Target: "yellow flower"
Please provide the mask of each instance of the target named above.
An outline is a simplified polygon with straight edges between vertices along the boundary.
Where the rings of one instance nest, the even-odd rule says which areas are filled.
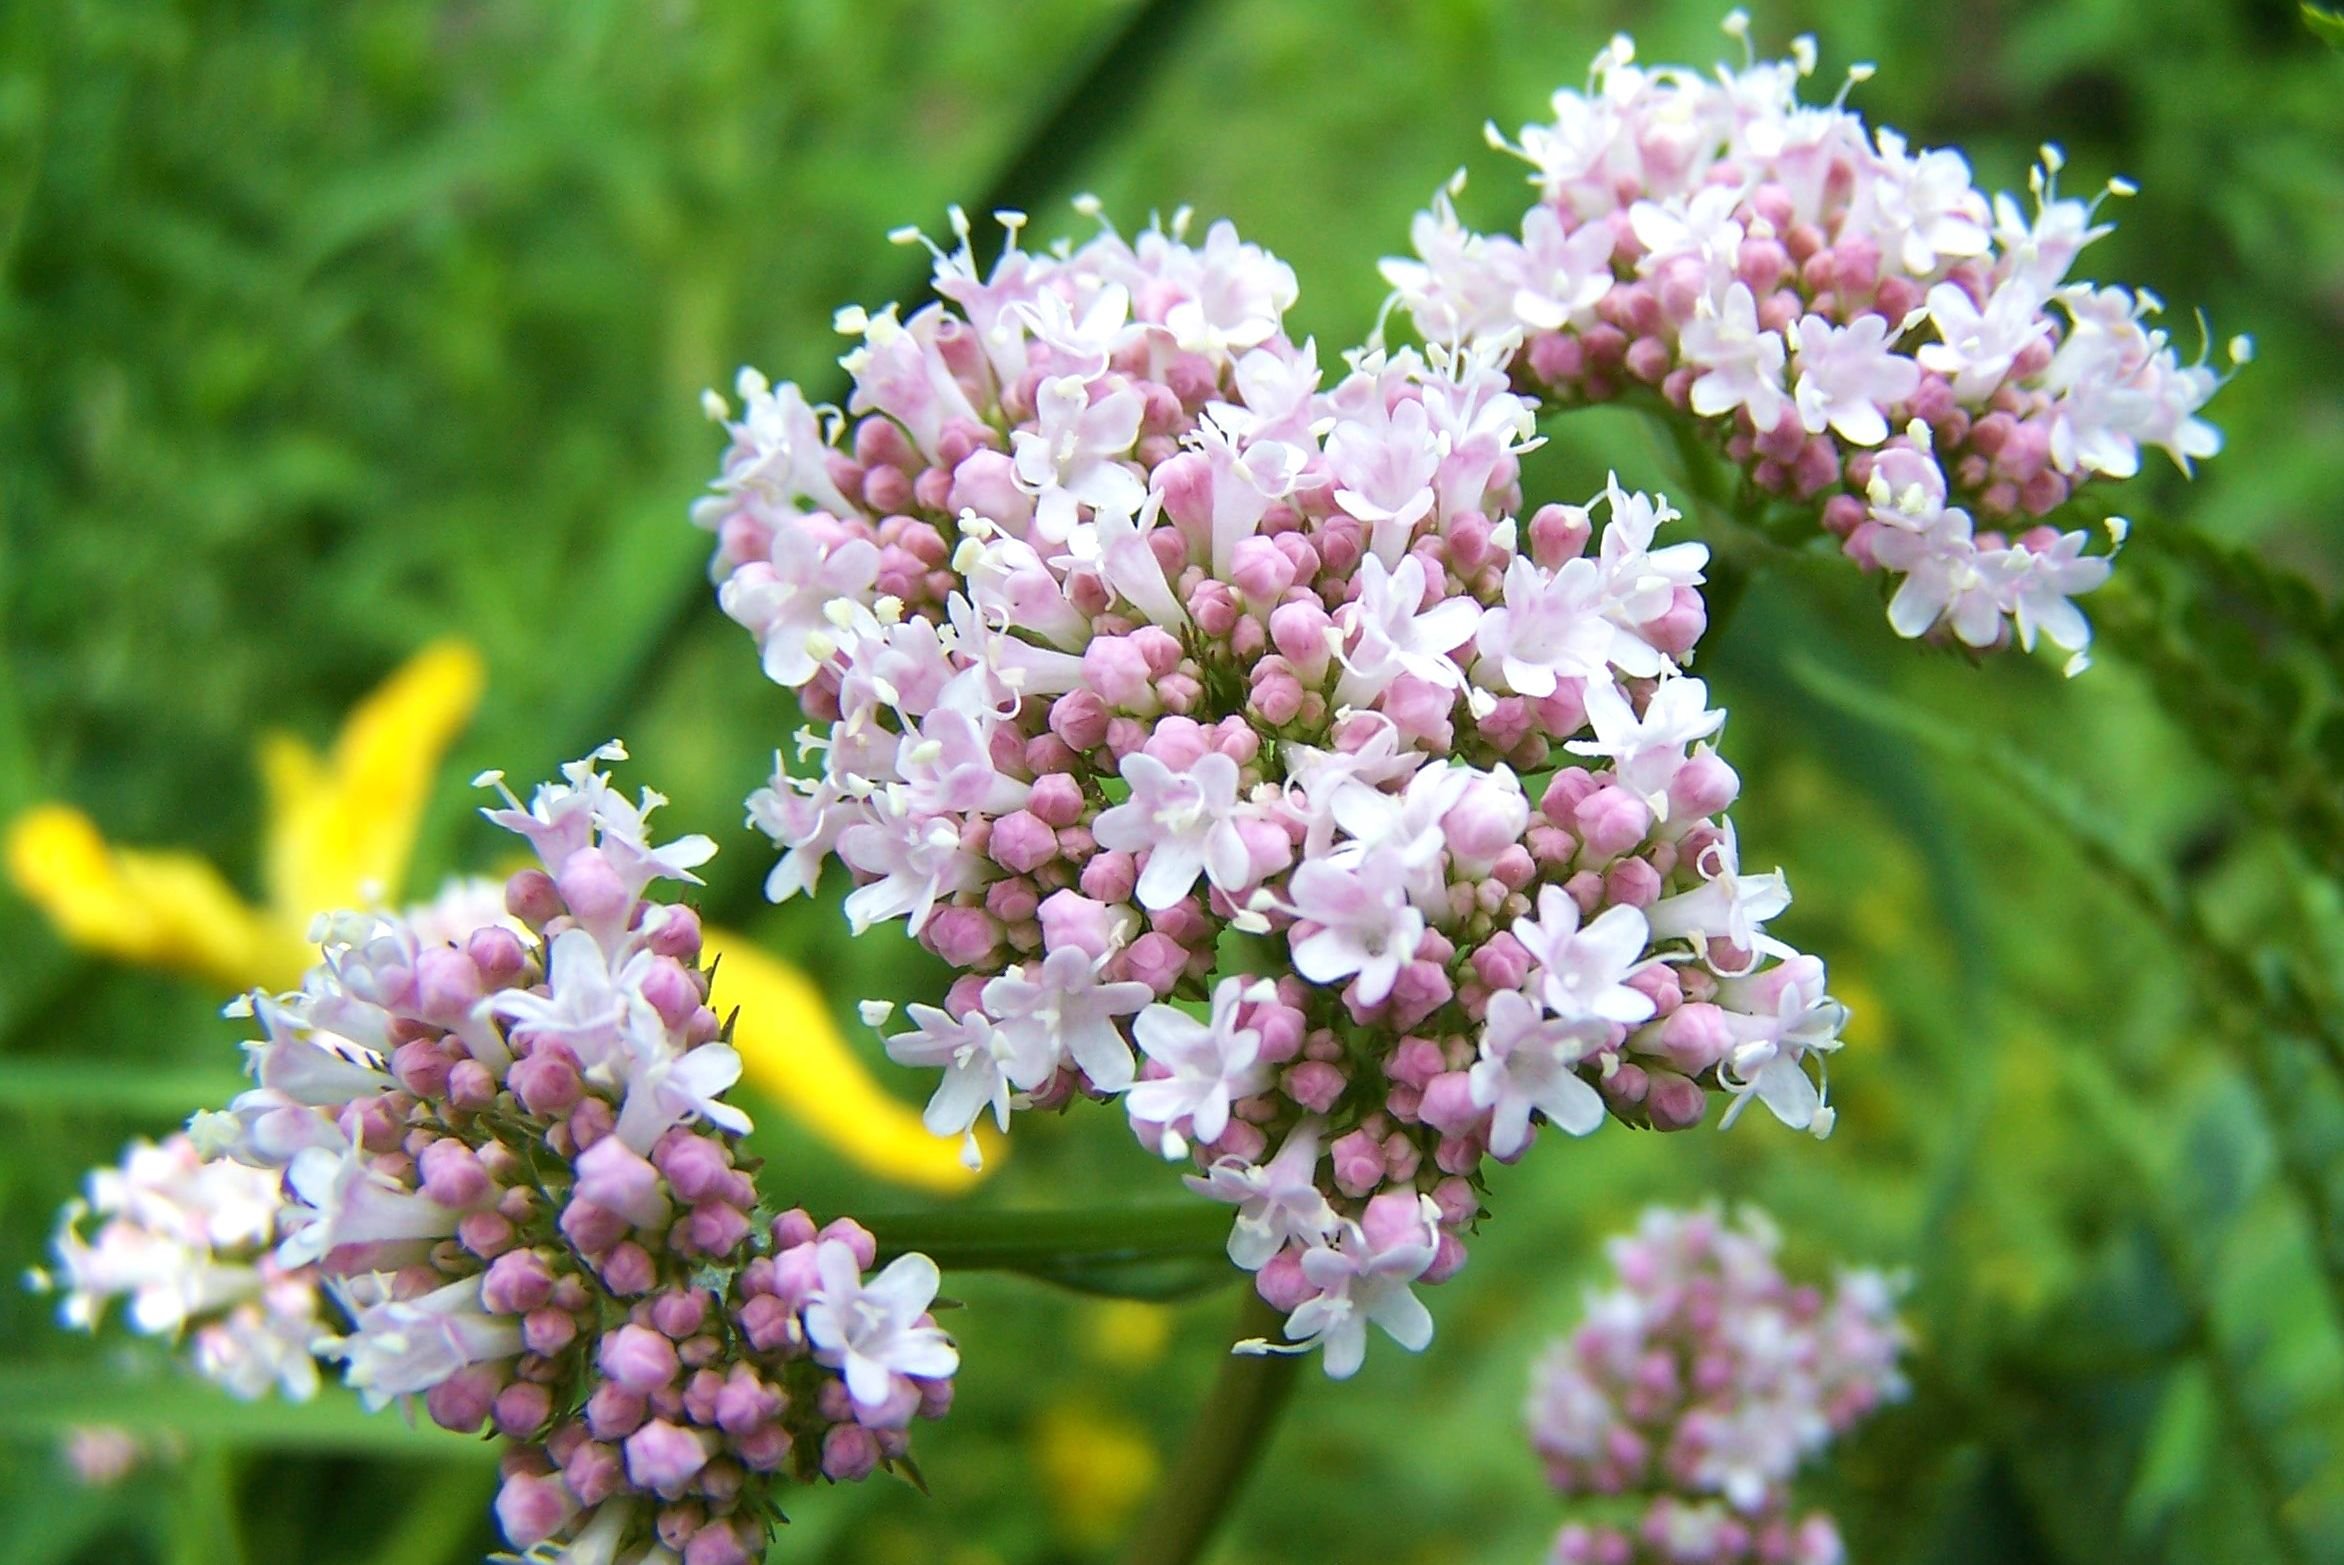
[[[1060,1529],[1069,1541],[1083,1547],[1099,1547],[1118,1537],[1129,1514],[1156,1487],[1161,1463],[1145,1432],[1128,1419],[1074,1402],[1063,1402],[1042,1412],[1031,1431],[1031,1458]]]
[[[213,866],[190,853],[115,847],[85,814],[61,803],[34,805],[10,823],[5,847],[9,877],[70,943],[116,960],[185,973],[229,990],[293,988],[317,958],[307,930],[319,911],[381,904],[402,889],[423,812],[445,751],[477,707],[484,680],[483,660],[468,644],[444,640],[422,650],[356,706],[326,756],[288,734],[265,735],[257,756],[267,803],[261,865],[265,904],[249,905]],[[742,1008],[733,1038],[750,1081],[856,1166],[892,1182],[945,1194],[965,1189],[979,1176],[961,1162],[957,1141],[929,1135],[916,1112],[880,1089],[846,1043],[816,987],[801,972],[725,930],[706,931],[710,954],[722,953],[721,994]]]

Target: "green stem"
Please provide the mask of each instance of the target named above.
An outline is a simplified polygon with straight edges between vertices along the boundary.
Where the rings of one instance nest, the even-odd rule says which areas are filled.
[[[1292,1391],[1298,1367],[1294,1355],[1238,1355],[1227,1357],[1176,1463],[1124,1554],[1125,1565],[1188,1565],[1200,1558],[1255,1466]],[[1244,1291],[1236,1327],[1236,1339],[1278,1338],[1282,1317],[1249,1286]]]
[[[1107,1296],[1165,1299],[1181,1297],[1227,1283],[1231,1272],[1225,1254],[1229,1220],[1226,1208],[1202,1203],[1070,1211],[933,1211],[858,1218],[875,1235],[882,1259],[913,1251],[925,1253],[946,1271],[1005,1271]]]

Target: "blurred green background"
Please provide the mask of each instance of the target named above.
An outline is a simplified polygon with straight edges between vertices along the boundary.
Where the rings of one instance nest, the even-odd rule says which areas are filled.
[[[1043,233],[1078,231],[1064,198],[1092,189],[1130,226],[1182,203],[1232,219],[1301,272],[1299,325],[1331,348],[1359,338],[1414,209],[1463,161],[1468,218],[1500,222],[1519,190],[1478,129],[1532,119],[1616,28],[1650,61],[1720,57],[1715,4],[826,0],[302,4],[27,0],[0,9],[1,812],[69,798],[123,842],[194,848],[253,890],[262,810],[249,754],[264,725],[327,741],[346,708],[419,644],[455,632],[486,651],[489,697],[444,770],[410,893],[498,851],[462,784],[487,764],[527,779],[619,732],[683,829],[720,835],[707,905],[821,974],[843,1019],[857,997],[934,998],[942,973],[890,929],[849,943],[834,900],[762,910],[766,849],[739,817],[795,716],[707,597],[703,540],[683,519],[718,450],[696,395],[746,361],[833,393],[833,307],[916,293],[922,257],[881,238],[956,201],[1030,203]],[[2280,0],[1987,0],[1960,6],[1823,0],[1752,7],[1762,42],[1820,34],[1823,95],[1851,60],[1880,62],[1856,104],[1923,143],[1965,147],[1984,187],[2019,188],[2038,140],[2063,144],[2077,191],[2121,172],[2142,185],[2082,271],[2147,287],[2262,350],[2211,408],[2230,445],[2193,486],[2161,466],[2121,492],[2139,535],[2096,614],[2101,661],[2080,683],[2014,656],[1978,670],[1893,640],[1871,585],[1823,560],[1764,575],[1701,667],[1729,708],[1745,858],[1791,873],[1790,939],[1827,957],[1857,1019],[1833,1080],[1840,1130],[1820,1146],[1763,1121],[1664,1139],[1613,1129],[1500,1172],[1470,1268],[1432,1296],[1440,1338],[1421,1359],[1379,1346],[1355,1383],[1307,1381],[1216,1552],[1222,1563],[1532,1561],[1562,1519],[1519,1433],[1526,1367],[1599,1271],[1598,1241],[1649,1202],[1755,1198],[1783,1220],[1794,1264],[1909,1267],[1916,1396],[1862,1430],[1808,1492],[1836,1509],[1857,1561],[2331,1561],[2344,1559],[2344,792],[2336,595],[2344,545],[2344,67]],[[46,1300],[0,1288],[0,1560],[429,1565],[481,1557],[493,1471],[479,1446],[326,1407],[299,1419],[137,1373],[156,1345],[57,1332]],[[1212,1373],[1231,1291],[1168,1307],[1097,1303],[1006,1276],[954,1278],[967,1366],[953,1418],[921,1435],[931,1497],[885,1481],[808,1495],[776,1559],[965,1565],[1106,1558]],[[0,946],[0,1274],[33,1266],[82,1170],[232,1084],[235,1031],[203,986],[87,960],[11,899]],[[1171,1197],[1174,1179],[1104,1113],[1032,1119],[976,1206]],[[1562,421],[1531,476],[1541,499],[1675,479],[1665,448],[1629,419]],[[767,1112],[756,1136],[775,1194],[829,1208],[912,1209]],[[179,1449],[105,1490],[79,1487],[57,1453],[63,1424],[103,1413],[188,1431]]]

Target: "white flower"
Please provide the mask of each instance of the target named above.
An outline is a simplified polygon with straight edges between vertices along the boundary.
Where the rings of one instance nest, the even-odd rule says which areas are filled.
[[[1036,394],[1036,428],[1012,432],[1014,471],[1019,487],[1038,497],[1034,528],[1039,537],[1051,543],[1064,542],[1077,520],[1077,504],[1132,513],[1142,504],[1147,490],[1136,472],[1124,462],[1137,440],[1145,402],[1138,392],[1126,385],[1092,401],[1087,380],[1068,374],[1043,381]]]
[[[1700,945],[1720,939],[1749,959],[1738,971],[1747,972],[1760,953],[1789,954],[1789,948],[1763,934],[1764,923],[1782,912],[1791,903],[1787,882],[1780,869],[1760,875],[1745,875],[1739,871],[1737,842],[1729,820],[1717,838],[1702,849],[1694,867],[1706,878],[1702,885],[1661,899],[1645,913],[1653,940],[1684,938]]]
[[[1633,1024],[1648,1020],[1655,1013],[1652,998],[1625,982],[1642,964],[1650,936],[1646,919],[1640,909],[1614,905],[1581,928],[1579,905],[1560,887],[1550,885],[1540,889],[1536,917],[1516,919],[1511,932],[1536,963],[1535,990],[1546,1007],[1565,1022],[1597,1021]]]
[[[1755,299],[1746,284],[1736,281],[1720,296],[1704,296],[1680,333],[1680,348],[1687,362],[1704,371],[1689,385],[1689,407],[1705,419],[1746,409],[1755,430],[1772,431],[1791,407],[1782,382],[1787,348],[1780,333],[1759,330]]]
[[[1424,917],[1408,898],[1407,868],[1399,853],[1389,846],[1373,846],[1348,865],[1329,859],[1306,859],[1290,879],[1291,910],[1297,919],[1318,926],[1304,935],[1298,922],[1291,949],[1296,972],[1313,983],[1332,984],[1356,973],[1360,1002],[1373,1006],[1388,997],[1402,967],[1412,958],[1426,927]]]
[[[1637,263],[1640,274],[1650,275],[1672,260],[1687,258],[1700,262],[1707,281],[1714,284],[1732,275],[1746,231],[1734,215],[1744,192],[1730,185],[1707,185],[1688,197],[1672,197],[1664,202],[1638,201],[1629,208],[1630,227],[1647,254]]]
[[[1900,637],[1916,638],[1944,619],[1965,645],[1990,648],[1999,638],[2013,573],[2010,551],[1980,552],[1972,538],[1970,517],[1959,508],[1946,508],[1902,524],[1877,509],[1873,514],[1885,524],[1873,542],[1873,555],[1882,565],[1905,574],[1888,607],[1888,621]]]
[[[1915,355],[1922,368],[1950,377],[1956,397],[1973,404],[1992,394],[2007,377],[2018,354],[2050,333],[2051,323],[2042,313],[2040,295],[2023,279],[2013,278],[1996,287],[1981,311],[1962,287],[1950,282],[1936,284],[1928,291],[1926,309],[1942,340],[1920,346]]]
[[[1413,525],[1431,511],[1437,499],[1431,482],[1446,452],[1445,442],[1432,435],[1427,409],[1419,399],[1405,398],[1389,409],[1376,402],[1365,417],[1342,418],[1328,434],[1324,449],[1337,503],[1345,512],[1371,525],[1371,553],[1387,566],[1402,556]]]
[[[1537,1003],[1518,991],[1504,990],[1491,996],[1480,1042],[1480,1057],[1467,1077],[1473,1103],[1492,1112],[1489,1142],[1491,1152],[1501,1159],[1514,1156],[1527,1144],[1531,1111],[1542,1111],[1550,1122],[1572,1135],[1585,1135],[1599,1126],[1605,1116],[1601,1095],[1574,1068],[1580,1060],[1603,1045],[1610,1033],[1601,1021],[1548,1016]]]
[[[1517,555],[1506,568],[1503,604],[1485,611],[1474,641],[1480,655],[1495,662],[1507,688],[1534,699],[1552,696],[1560,678],[1584,679],[1604,672],[1618,636],[1604,612],[1609,602],[1603,575],[1595,562],[1582,556],[1565,562],[1561,569],[1550,572],[1525,555]]]
[[[818,1286],[805,1305],[805,1327],[819,1363],[842,1370],[850,1396],[859,1407],[874,1408],[887,1401],[897,1375],[933,1380],[952,1375],[959,1365],[957,1350],[944,1330],[923,1320],[941,1284],[938,1268],[928,1256],[915,1252],[898,1257],[868,1281],[863,1280],[853,1250],[841,1240],[824,1240],[816,1247]]]
[[[656,1048],[636,1052],[626,1085],[626,1097],[614,1133],[627,1145],[645,1156],[670,1127],[687,1120],[701,1120],[733,1135],[745,1135],[753,1128],[744,1111],[721,1100],[721,1095],[737,1083],[743,1070],[739,1053],[728,1044],[711,1041],[678,1053],[663,1038]]]
[[[1107,958],[1064,946],[1035,964],[1021,964],[984,984],[980,1000],[1002,1031],[1012,1034],[1012,1056],[1072,1060],[1098,1091],[1117,1091],[1133,1081],[1133,1055],[1114,1019],[1138,1012],[1153,999],[1153,990],[1141,982],[1101,982],[1098,975]]]
[[[1194,269],[1187,279],[1191,294],[1168,309],[1163,323],[1183,351],[1223,356],[1257,347],[1277,334],[1284,311],[1298,298],[1298,286],[1293,269],[1257,245],[1241,240],[1234,225],[1225,219],[1211,224],[1203,246],[1190,252]]]
[[[1168,1076],[1143,1078],[1127,1089],[1126,1106],[1131,1118],[1165,1127],[1160,1147],[1167,1158],[1180,1156],[1185,1145],[1171,1127],[1184,1118],[1197,1141],[1217,1141],[1227,1127],[1233,1102],[1262,1090],[1270,1076],[1259,1060],[1260,1032],[1236,1025],[1239,1005],[1261,995],[1246,978],[1223,978],[1212,999],[1209,1022],[1199,1022],[1173,1005],[1155,1004],[1142,1011],[1134,1025],[1134,1036],[1146,1057],[1171,1071]]]
[[[1521,246],[1512,254],[1499,253],[1501,267],[1509,261],[1517,283],[1511,299],[1512,314],[1525,326],[1540,331],[1558,331],[1589,322],[1594,308],[1610,290],[1614,281],[1610,263],[1615,242],[1610,227],[1602,221],[1584,223],[1566,235],[1555,209],[1543,204],[1533,206],[1523,220]]]
[[[1893,351],[1891,324],[1880,315],[1866,314],[1845,327],[1835,327],[1823,317],[1809,314],[1798,323],[1795,334],[1799,371],[1794,398],[1804,428],[1813,435],[1829,428],[1855,445],[1872,446],[1888,438],[1886,410],[1912,397],[1919,387],[1920,368],[1914,361]]]
[[[1484,610],[1473,599],[1461,595],[1444,598],[1424,608],[1427,583],[1422,560],[1411,553],[1391,570],[1373,553],[1360,559],[1357,596],[1336,613],[1337,622],[1356,638],[1341,658],[1345,672],[1334,697],[1341,704],[1363,704],[1399,674],[1406,674],[1452,690],[1463,683],[1463,672],[1449,653],[1473,640]]]
[[[724,493],[752,493],[783,508],[807,500],[836,516],[850,516],[855,509],[830,478],[825,460],[829,452],[814,412],[795,383],[772,387],[758,370],[743,367],[734,386],[744,404],[740,421],[726,424],[734,443],[715,488]]]
[[[338,1289],[354,1320],[354,1332],[329,1344],[331,1354],[346,1361],[345,1381],[360,1393],[369,1409],[378,1409],[397,1397],[425,1392],[472,1363],[511,1357],[522,1350],[522,1323],[516,1318],[490,1315],[481,1304],[483,1275],[474,1275],[412,1300],[391,1299],[368,1305],[357,1304],[346,1287]]]
[[[1664,678],[1655,688],[1640,717],[1610,679],[1587,680],[1583,700],[1595,739],[1567,741],[1566,748],[1575,754],[1612,759],[1619,784],[1640,796],[1658,819],[1667,819],[1669,786],[1686,761],[1686,746],[1716,733],[1726,719],[1725,711],[1706,708],[1706,683],[1693,677]]]
[[[827,606],[835,599],[865,600],[873,588],[881,562],[877,547],[865,539],[851,538],[825,549],[800,522],[783,518],[774,526],[771,560],[747,562],[725,579],[718,592],[722,610],[757,636],[767,677],[788,689],[804,685],[837,650]]]
[[[1701,585],[1710,552],[1705,544],[1694,540],[1652,549],[1658,528],[1682,516],[1664,498],[1621,490],[1615,473],[1607,476],[1605,498],[1611,515],[1599,542],[1597,561],[1607,600],[1605,613],[1622,632],[1610,652],[1610,661],[1632,677],[1650,677],[1662,672],[1664,660],[1642,640],[1637,628],[1671,608],[1677,588]]]
[[[960,829],[950,817],[916,814],[903,790],[892,787],[871,796],[868,816],[840,832],[839,855],[852,867],[875,878],[847,895],[844,906],[852,931],[858,934],[889,918],[907,917],[909,933],[918,934],[939,899],[967,888],[976,872],[973,860],[962,850]]]
[[[1914,277],[1924,277],[1938,270],[1942,259],[1985,255],[1990,247],[1985,199],[1972,187],[1971,170],[1960,152],[1941,148],[1908,155],[1903,137],[1883,127],[1876,132],[1878,153],[1866,191],[1871,231],[1884,253],[1899,262]]]
[[[1437,1211],[1429,1197],[1420,1197],[1420,1237],[1373,1252],[1358,1224],[1343,1222],[1333,1242],[1308,1249],[1300,1259],[1305,1278],[1321,1292],[1292,1311],[1283,1328],[1291,1342],[1322,1347],[1325,1373],[1332,1379],[1346,1379],[1357,1371],[1364,1359],[1367,1325],[1376,1324],[1405,1349],[1420,1352],[1431,1342],[1434,1327],[1430,1313],[1410,1288],[1437,1256]]]
[[[523,989],[501,990],[483,1000],[482,1009],[506,1022],[510,1029],[568,1047],[582,1069],[613,1085],[631,1049],[644,1042],[665,1043],[666,1027],[641,991],[656,957],[647,949],[634,952],[614,971],[600,943],[586,929],[573,927],[556,935],[548,952],[546,993]]]
[[[2071,599],[2104,584],[2111,571],[2111,557],[2083,555],[2088,538],[2083,531],[2070,531],[2044,550],[2016,549],[2009,551],[2006,588],[2021,645],[2032,651],[2038,632],[2064,650],[2080,654],[2090,639],[2090,627]]]
[[[1141,905],[1153,911],[1168,908],[1189,894],[1201,873],[1224,892],[1242,889],[1250,878],[1250,859],[1236,823],[1243,812],[1238,798],[1239,774],[1235,761],[1218,752],[1205,752],[1180,773],[1141,750],[1125,755],[1119,769],[1130,790],[1125,801],[1100,813],[1093,828],[1097,845],[1108,850],[1147,855],[1135,890]]]
[[[1298,1123],[1269,1163],[1257,1166],[1232,1156],[1215,1160],[1203,1176],[1187,1175],[1184,1182],[1195,1192],[1239,1207],[1227,1246],[1231,1261],[1247,1271],[1257,1271],[1291,1241],[1308,1247],[1322,1242],[1336,1231],[1339,1219],[1316,1181],[1323,1125],[1312,1118]]]
[[[461,1215],[403,1186],[371,1167],[367,1154],[354,1144],[338,1152],[320,1147],[306,1149],[293,1158],[285,1176],[296,1202],[286,1209],[287,1236],[276,1251],[279,1264],[290,1267],[311,1263],[345,1246],[411,1246],[419,1253],[429,1242],[454,1235]]]
[[[1012,1089],[1030,1092],[1048,1080],[1057,1063],[1038,1046],[1042,1042],[1030,1030],[1011,1032],[999,1028],[985,1011],[973,1009],[957,1019],[937,1007],[915,1004],[906,1008],[915,1030],[889,1036],[884,1043],[889,1057],[901,1065],[942,1068],[946,1073],[923,1113],[923,1123],[937,1136],[965,1135],[989,1105],[999,1128],[1007,1129]]]

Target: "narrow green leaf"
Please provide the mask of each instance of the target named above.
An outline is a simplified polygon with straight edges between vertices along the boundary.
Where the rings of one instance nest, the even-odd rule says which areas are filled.
[[[2315,5],[2309,0],[2302,0],[2300,10],[2305,25],[2332,48],[2344,51],[2344,12],[2334,11]]]
[[[117,1424],[148,1433],[171,1431],[194,1445],[233,1448],[295,1447],[311,1453],[494,1460],[491,1447],[406,1418],[396,1408],[369,1415],[352,1395],[332,1387],[307,1404],[272,1398],[242,1403],[211,1386],[176,1373],[121,1371],[107,1366],[19,1363],[0,1365],[0,1442],[50,1441],[76,1426]]]
[[[142,1069],[127,1061],[0,1059],[0,1110],[32,1115],[85,1114],[181,1121],[199,1109],[220,1106],[241,1089],[242,1079],[232,1067],[198,1069],[178,1068]]]

